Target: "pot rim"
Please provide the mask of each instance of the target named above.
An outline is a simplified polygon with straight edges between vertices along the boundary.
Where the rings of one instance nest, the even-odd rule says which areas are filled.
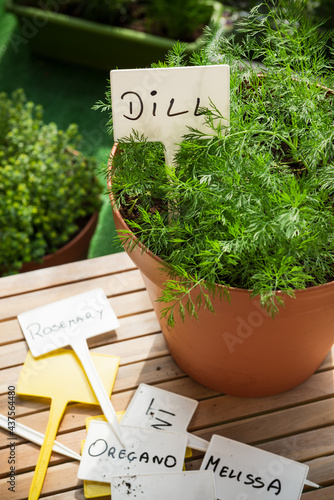
[[[112,191],[112,184],[109,174],[107,180],[108,191],[109,197],[113,211],[124,227],[124,229],[130,232],[132,240],[134,240],[139,248],[146,253],[158,263],[162,266],[166,267],[166,262],[146,247],[134,234],[126,223],[117,207],[116,206],[114,197]],[[293,291],[294,295],[297,295],[311,293],[321,289],[323,290],[327,287],[334,287],[334,279],[332,281],[322,284],[311,286],[304,289],[294,289]],[[250,289],[246,289],[225,285],[216,284],[217,288],[227,289],[234,292],[232,293],[249,294],[253,291]],[[112,168],[113,157],[117,154],[118,142],[114,142],[109,158],[108,165],[108,172],[111,172]],[[281,296],[286,296],[286,293],[279,290],[276,293]]]

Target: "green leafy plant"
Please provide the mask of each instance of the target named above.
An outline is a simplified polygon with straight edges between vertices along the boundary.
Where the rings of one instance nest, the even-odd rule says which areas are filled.
[[[190,0],[151,0],[147,2],[147,22],[149,30],[167,37],[187,41],[199,36],[202,31],[204,25],[207,24],[212,13],[212,4],[209,2],[205,2]]]
[[[0,93],[0,268],[0,274],[10,274],[18,271],[24,262],[39,261],[46,255],[53,252],[66,243],[79,229],[82,223],[99,208],[101,187],[95,176],[96,164],[95,160],[86,158],[74,149],[78,146],[79,139],[77,125],[71,124],[66,131],[59,130],[54,123],[44,124],[42,116],[42,107],[28,101],[20,88],[9,97],[4,93]]]
[[[228,294],[228,287],[249,288],[273,316],[283,302],[281,293],[293,296],[294,291],[333,280],[334,274],[334,93],[326,88],[333,72],[333,58],[327,59],[326,49],[333,36],[331,32],[323,32],[304,15],[305,1],[280,1],[276,9],[260,16],[257,6],[238,26],[245,36],[237,43],[234,38],[220,37],[210,30],[206,30],[206,43],[190,60],[195,65],[226,63],[231,66],[230,121],[228,129],[218,126],[216,118],[222,118],[214,105],[204,113],[211,130],[209,138],[197,130],[191,129],[182,142],[174,170],[164,164],[163,146],[146,142],[134,134],[119,144],[120,154],[115,157],[111,178],[113,196],[128,225],[142,243],[165,261],[169,277],[161,300],[173,304],[164,310],[172,325],[175,305],[183,317],[186,310],[195,316],[198,306],[212,307],[208,292]],[[184,64],[182,45],[178,44],[162,66],[180,66]],[[195,301],[189,293],[196,287],[198,292]],[[98,103],[96,108],[109,109],[107,104]],[[263,62],[260,69],[256,60]]]
[[[68,15],[106,24],[124,27],[165,37],[181,39],[183,41],[193,41],[202,30],[204,25],[208,23],[212,14],[212,3],[206,1],[188,0],[98,0],[93,2],[89,0],[63,0],[57,6],[57,11]],[[31,6],[48,10],[50,6],[49,0],[15,0],[17,4]],[[50,8],[54,10],[53,3]]]

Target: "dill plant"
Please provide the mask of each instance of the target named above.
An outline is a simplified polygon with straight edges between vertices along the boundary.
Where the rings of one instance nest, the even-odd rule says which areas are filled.
[[[169,278],[160,300],[169,303],[164,312],[172,326],[176,307],[183,317],[187,311],[194,316],[199,306],[212,307],[210,297],[218,291],[228,299],[228,287],[247,288],[273,316],[277,313],[285,293],[293,297],[294,291],[334,280],[334,152],[333,137],[334,97],[327,87],[333,71],[333,58],[327,56],[327,48],[333,39],[332,33],[319,30],[321,23],[313,24],[305,14],[305,1],[282,1],[272,10],[266,2],[267,15],[259,14],[259,7],[252,9],[249,17],[241,21],[238,28],[243,36],[241,41],[220,36],[207,28],[205,45],[191,57],[191,65],[202,65],[226,63],[231,66],[230,122],[227,130],[215,125],[219,111],[213,106],[205,111],[205,119],[212,129],[209,137],[193,129],[184,137],[173,170],[164,164],[162,145],[147,142],[135,134],[118,145],[121,152],[115,159],[112,174],[112,191],[117,205],[131,229],[145,246],[165,261]],[[177,44],[164,62],[155,66],[181,66],[186,64],[182,45]],[[129,242],[131,235],[123,235]],[[190,292],[195,289],[195,299]]]

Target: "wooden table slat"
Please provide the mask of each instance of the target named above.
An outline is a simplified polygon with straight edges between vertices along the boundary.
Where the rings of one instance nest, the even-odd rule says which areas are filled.
[[[138,270],[130,270],[130,271],[109,276],[93,278],[88,281],[80,281],[66,284],[62,284],[58,286],[26,293],[18,296],[4,297],[0,302],[0,320],[3,320],[15,318],[20,313],[36,308],[37,303],[38,307],[96,288],[103,288],[107,297],[113,297],[112,302],[119,299],[119,295],[129,294],[144,289],[144,284],[141,276]]]
[[[134,264],[125,252],[115,253],[110,261],[110,255],[76,262],[34,271],[1,278],[0,294],[0,298],[16,295],[37,290],[45,289],[67,283],[89,280],[97,276],[110,275],[126,271],[135,269]]]

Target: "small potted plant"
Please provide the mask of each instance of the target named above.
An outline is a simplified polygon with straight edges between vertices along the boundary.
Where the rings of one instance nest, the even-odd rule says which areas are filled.
[[[13,44],[17,47],[22,43],[28,44],[35,53],[101,69],[141,67],[149,65],[151,61],[162,59],[178,38],[188,44],[186,50],[189,54],[200,45],[202,28],[210,22],[218,23],[223,9],[222,3],[209,0],[122,0],[115,1],[103,0],[96,2],[85,0],[7,0],[6,9],[17,16],[20,24],[20,34],[14,34]]]
[[[138,141],[134,134],[114,147],[107,173],[116,226],[131,258],[141,270],[170,351],[176,362],[192,377],[215,390],[241,396],[263,396],[285,391],[307,379],[324,360],[334,341],[334,147],[333,142],[334,94],[328,87],[333,71],[333,57],[326,56],[331,33],[323,32],[307,18],[298,0],[281,3],[272,11],[266,3],[267,14],[259,16],[257,7],[238,25],[243,34],[241,42],[235,43],[233,38],[218,37],[207,29],[207,44],[192,56],[192,65],[228,63],[231,69],[230,126],[222,129],[215,125],[219,113],[214,106],[206,111],[206,119],[212,130],[210,139],[193,129],[183,139],[174,170],[165,166],[162,144]],[[168,59],[172,67],[184,64],[182,50],[178,45]]]
[[[66,131],[59,130],[54,123],[44,124],[42,116],[42,108],[27,100],[22,89],[17,89],[10,97],[4,93],[0,93],[0,215],[1,222],[0,241],[0,274],[4,275],[86,258],[90,239],[95,229],[100,201],[101,185],[96,176],[96,161],[85,157],[75,149],[78,145],[79,136],[77,126],[72,123]],[[75,244],[68,242],[75,237]]]

